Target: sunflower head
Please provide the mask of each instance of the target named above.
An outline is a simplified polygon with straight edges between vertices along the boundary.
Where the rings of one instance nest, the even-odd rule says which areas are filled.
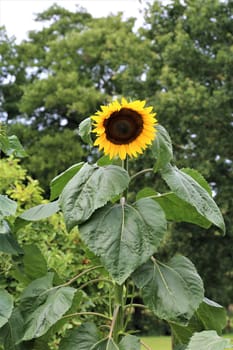
[[[121,102],[115,101],[106,106],[101,106],[101,110],[91,117],[94,124],[94,128],[93,132],[97,134],[96,142],[93,144],[98,146],[100,150],[103,149],[104,153],[111,158],[118,156],[123,160],[125,159],[127,155],[134,157],[143,152],[147,146],[151,144],[156,135],[156,127],[157,121],[155,117],[155,113],[152,113],[152,107],[145,107],[145,101],[140,101],[138,100],[130,102],[123,98],[122,98]]]

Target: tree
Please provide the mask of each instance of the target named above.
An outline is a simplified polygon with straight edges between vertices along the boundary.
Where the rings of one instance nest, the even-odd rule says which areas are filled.
[[[34,125],[46,127],[51,125],[59,127],[66,124],[70,128],[76,127],[82,119],[95,112],[98,106],[111,96],[115,95],[128,94],[132,95],[137,93],[141,86],[140,78],[144,70],[145,61],[144,57],[145,49],[143,41],[133,32],[134,20],[123,21],[121,15],[95,19],[83,10],[79,9],[74,13],[55,5],[43,13],[38,15],[37,20],[42,22],[51,21],[49,27],[37,32],[29,32],[29,39],[20,44],[18,48],[20,56],[24,63],[29,75],[27,82],[23,87],[23,96],[19,103],[20,113],[26,113]],[[132,76],[135,77],[132,83]]]
[[[211,290],[210,295],[216,299],[223,301],[221,290],[228,291],[224,296],[224,303],[230,302],[230,292],[227,286],[232,285],[230,274],[232,267],[231,238],[233,234],[231,213],[233,209],[232,192],[232,160],[233,156],[231,142],[233,132],[232,113],[233,101],[232,97],[233,85],[231,74],[233,68],[232,49],[233,40],[232,31],[232,23],[233,5],[232,1],[207,0],[203,1],[189,0],[184,1],[174,0],[168,6],[156,1],[146,10],[146,19],[147,27],[144,31],[144,35],[150,40],[153,59],[149,68],[145,85],[144,93],[155,106],[158,112],[159,120],[169,131],[175,142],[174,146],[176,161],[180,164],[198,169],[206,178],[211,185],[216,201],[220,206],[225,217],[227,228],[227,235],[224,239],[220,239],[217,232],[212,232],[208,234],[189,226],[177,226],[174,235],[178,237],[177,229],[184,231],[183,240],[176,238],[176,247],[182,252],[189,252],[192,258],[204,275],[204,280]],[[209,261],[209,266],[216,266],[211,273],[203,268],[205,261]]]

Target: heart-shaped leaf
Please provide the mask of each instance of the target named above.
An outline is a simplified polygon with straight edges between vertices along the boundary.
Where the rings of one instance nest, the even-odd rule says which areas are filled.
[[[86,221],[94,212],[97,209],[103,206],[114,197],[122,193],[128,185],[129,181],[129,174],[121,167],[112,165],[101,167],[85,164],[81,169],[68,183],[65,187],[60,197],[60,205],[64,215],[67,228],[69,231],[76,225]]]
[[[98,342],[99,338],[99,333],[97,328],[95,324],[90,322],[89,322],[82,324],[80,327],[71,329],[66,332],[65,336],[62,340],[59,347],[59,350],[90,350],[92,346],[96,344]]]
[[[154,259],[143,265],[133,274],[133,278],[137,286],[142,289],[142,295],[145,302],[149,307],[159,318],[186,325],[203,299],[204,295],[203,283],[194,266],[190,260],[182,256],[175,256],[166,264],[160,262]]]
[[[79,226],[80,233],[83,239],[88,246],[96,255],[101,256],[104,265],[109,272],[119,284],[123,283],[137,267],[144,263],[157,249],[166,231],[167,226],[164,213],[160,206],[151,199],[145,198],[136,202],[134,206],[126,204],[109,205],[99,210],[85,223]]]

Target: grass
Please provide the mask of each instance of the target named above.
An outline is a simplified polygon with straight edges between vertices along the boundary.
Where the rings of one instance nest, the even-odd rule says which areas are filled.
[[[150,337],[142,337],[141,339],[145,344],[148,348],[141,346],[141,350],[150,350],[148,349],[155,350],[171,350],[171,337],[169,336],[156,336],[158,337],[153,336]],[[231,338],[233,343],[233,333],[224,335],[225,338]]]
[[[160,336],[156,337],[142,337],[141,340],[149,347],[148,350],[151,348],[151,350],[171,350],[171,337],[169,336]],[[141,345],[141,350],[146,350],[148,349],[146,347],[142,346]]]

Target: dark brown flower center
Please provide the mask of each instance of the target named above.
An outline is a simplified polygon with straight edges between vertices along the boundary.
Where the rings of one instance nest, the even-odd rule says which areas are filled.
[[[131,142],[137,138],[141,134],[143,127],[143,120],[140,114],[133,110],[127,108],[123,108],[119,111],[113,112],[109,118],[104,121],[104,125],[106,133],[106,138],[113,143],[118,145],[123,144],[127,144]]]

